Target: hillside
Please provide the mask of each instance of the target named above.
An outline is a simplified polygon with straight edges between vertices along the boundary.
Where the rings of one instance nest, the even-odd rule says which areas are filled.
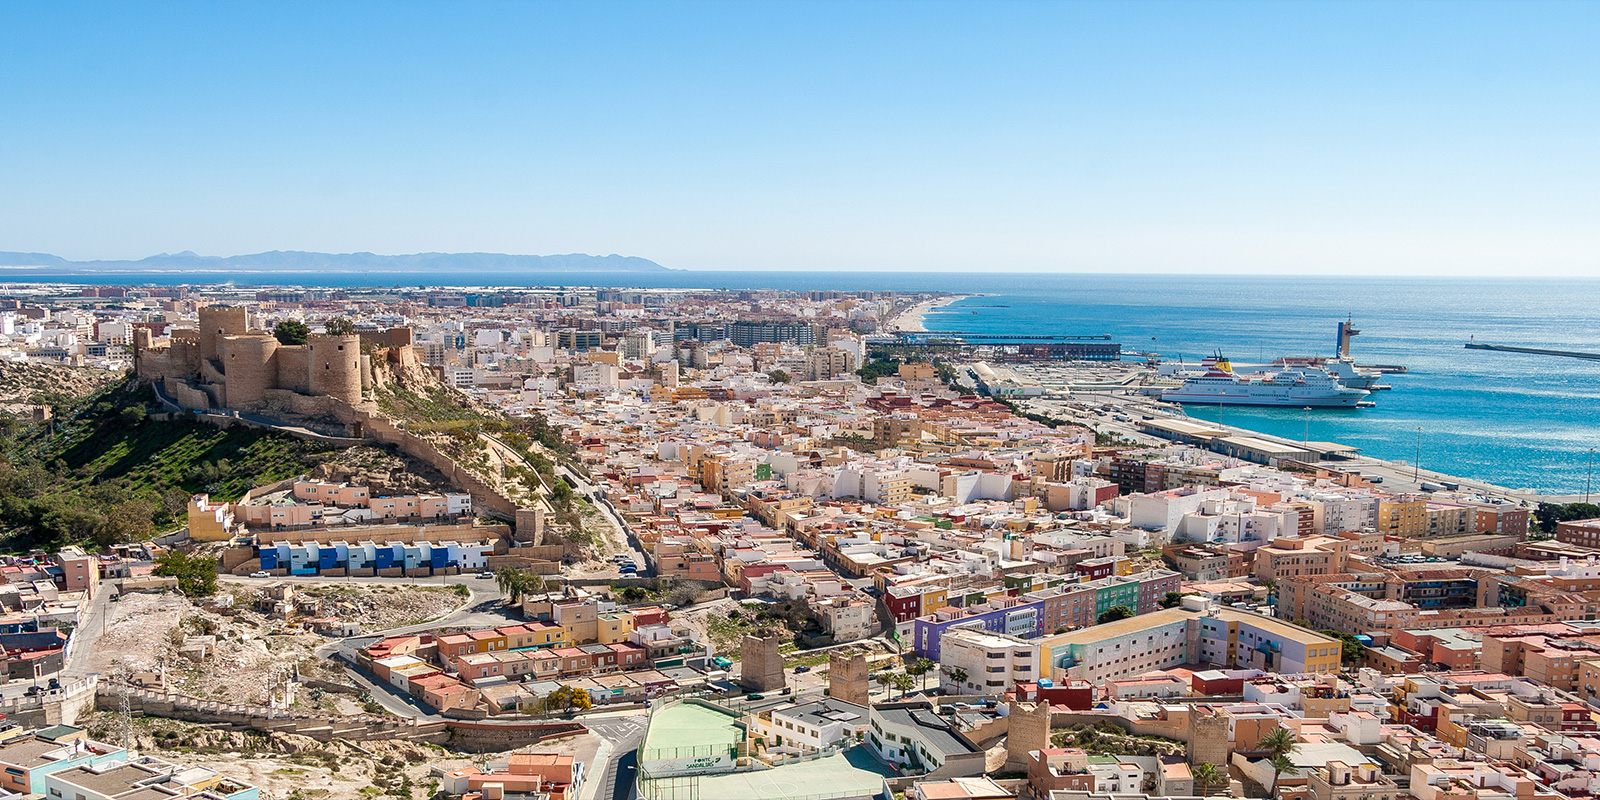
[[[74,399],[64,399],[56,405],[58,416],[53,425],[40,426],[24,421],[9,426],[0,442],[0,526],[0,551],[77,542],[102,545],[180,526],[187,499],[194,493],[207,492],[221,499],[234,499],[252,486],[271,483],[309,470],[339,453],[336,449],[297,440],[280,434],[240,428],[223,430],[189,421],[156,422],[148,419],[147,394],[125,381]]]
[[[55,405],[65,399],[81,397],[125,377],[122,373],[87,367],[75,367],[8,361],[0,361],[0,411],[18,414],[26,413],[29,405]]]

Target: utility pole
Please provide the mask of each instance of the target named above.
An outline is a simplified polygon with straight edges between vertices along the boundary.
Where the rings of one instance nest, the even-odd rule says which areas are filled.
[[[1309,444],[1309,421],[1310,413],[1312,409],[1308,406],[1303,408],[1303,415],[1305,428],[1303,438],[1303,444],[1308,450]]]

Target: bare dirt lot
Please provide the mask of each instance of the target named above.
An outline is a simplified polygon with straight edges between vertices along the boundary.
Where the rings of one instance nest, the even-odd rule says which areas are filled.
[[[347,800],[386,796],[411,800],[432,796],[437,788],[436,771],[443,772],[506,759],[511,753],[464,754],[435,745],[402,741],[352,743],[322,743],[304,736],[230,731],[157,718],[131,719],[132,744],[142,754],[153,755],[181,763],[206,767],[232,778],[259,786],[263,800]],[[595,734],[583,734],[515,751],[570,754],[592,766],[600,740]],[[115,713],[99,712],[78,720],[96,739],[121,743],[125,722]]]
[[[245,704],[274,704],[342,713],[362,711],[362,704],[352,695],[292,692],[287,685],[289,677],[345,682],[341,668],[314,653],[330,639],[306,629],[296,621],[316,617],[334,617],[359,623],[363,632],[411,625],[446,614],[463,605],[465,598],[448,587],[360,584],[294,584],[293,601],[306,601],[286,620],[258,606],[263,586],[225,583],[220,590],[233,599],[233,608],[206,609],[178,595],[131,594],[109,605],[106,631],[91,651],[89,669],[113,675],[123,667],[130,673],[154,673],[168,690],[221,701]],[[204,643],[203,654],[185,649],[185,643]]]

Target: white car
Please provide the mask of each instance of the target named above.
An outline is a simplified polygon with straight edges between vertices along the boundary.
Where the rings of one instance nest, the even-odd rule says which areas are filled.
[[[251,573],[249,577],[256,578],[266,578],[271,577],[270,573],[263,571],[258,571]]]

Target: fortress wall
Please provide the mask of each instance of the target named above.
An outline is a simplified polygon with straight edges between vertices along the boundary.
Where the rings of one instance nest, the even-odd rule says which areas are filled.
[[[225,401],[229,408],[244,408],[256,406],[263,402],[265,391],[277,385],[277,376],[274,355],[279,343],[269,334],[252,334],[243,336],[224,336],[219,339],[219,348],[226,380]]]
[[[303,416],[334,416],[335,404],[326,397],[304,395],[285,389],[266,389],[263,393],[263,402],[269,411],[287,412]]]
[[[288,345],[278,347],[275,357],[277,377],[276,388],[303,393],[309,393],[308,350],[306,345]]]
[[[314,395],[326,395],[354,405],[362,402],[362,386],[360,370],[360,336],[354,335],[311,334],[308,341],[309,391]]]
[[[194,410],[204,410],[212,407],[211,398],[206,392],[192,387],[179,379],[169,377],[164,379],[163,384],[164,392],[183,408]]]

